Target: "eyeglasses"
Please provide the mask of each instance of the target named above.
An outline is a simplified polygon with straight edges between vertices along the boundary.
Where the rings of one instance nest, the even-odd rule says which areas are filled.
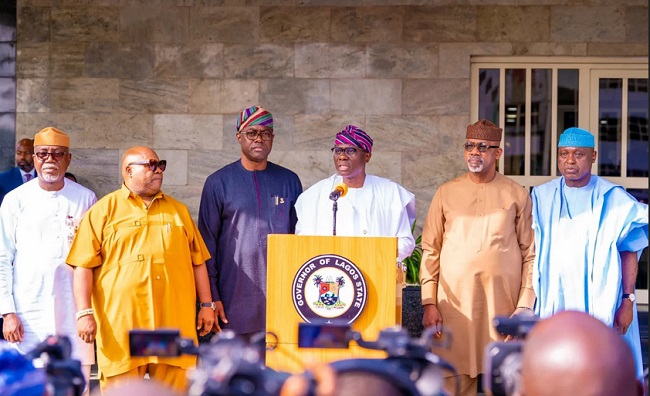
[[[475,147],[477,148],[479,152],[486,152],[488,149],[493,148],[499,148],[499,146],[488,145],[482,142],[477,144],[476,144],[472,142],[466,142],[464,145],[465,150],[468,152],[472,152]]]
[[[69,153],[65,152],[52,152],[40,151],[35,153],[35,155],[39,160],[44,161],[45,161],[51,156],[53,160],[58,161],[60,161]]]
[[[331,149],[331,150],[334,156],[334,157],[338,157],[344,153],[345,153],[346,156],[351,157],[355,156],[356,154],[360,149],[353,147],[342,148],[340,147],[335,147]]]
[[[249,131],[243,132],[243,131],[238,133],[245,135],[247,139],[253,141],[257,139],[259,136],[264,141],[268,141],[272,139],[273,137],[273,132],[269,131],[260,131],[262,132],[254,131]]]
[[[129,163],[128,166],[137,165],[144,165],[149,166],[149,169],[153,172],[155,172],[158,167],[161,171],[165,171],[167,162],[166,160],[160,160],[148,159],[150,160],[146,160]]]

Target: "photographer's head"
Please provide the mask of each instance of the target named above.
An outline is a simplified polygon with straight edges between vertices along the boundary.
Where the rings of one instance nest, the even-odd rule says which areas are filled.
[[[154,380],[132,379],[133,380],[123,382],[101,392],[98,386],[91,394],[91,396],[125,396],[129,395],[148,396],[181,396],[181,395],[162,384]]]
[[[643,395],[643,387],[636,378],[634,360],[630,349],[623,338],[599,320],[583,312],[565,311],[537,323],[527,337],[523,351],[522,375],[523,395],[527,396],[588,395],[592,396],[623,395]]]
[[[310,370],[304,374],[296,374],[286,380],[281,390],[280,396],[305,396],[314,394],[322,396],[373,396],[377,395],[388,396],[400,396],[414,394],[403,389],[388,375],[381,375],[377,372],[373,372],[363,369],[338,372],[330,365],[325,363],[320,363],[312,366]]]
[[[391,378],[386,376],[381,376],[377,374],[364,371],[350,371],[352,372],[339,373],[337,377],[337,388],[334,395],[339,396],[372,396],[376,395],[391,396],[403,396],[412,394],[397,386]]]

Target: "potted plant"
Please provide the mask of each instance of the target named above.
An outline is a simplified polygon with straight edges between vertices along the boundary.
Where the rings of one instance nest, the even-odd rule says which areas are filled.
[[[421,302],[421,293],[419,277],[420,264],[422,259],[421,234],[415,239],[416,245],[410,256],[403,260],[406,271],[405,276],[406,286],[402,291],[402,327],[407,330],[412,337],[419,337],[423,330],[422,322],[423,310]],[[415,221],[411,230],[415,235]]]
[[[422,236],[420,234],[415,240],[416,245],[413,251],[410,256],[403,260],[403,263],[406,269],[405,280],[407,285],[416,285],[416,286],[420,284],[419,277],[419,270],[422,257],[422,253],[421,240]],[[415,222],[412,228],[413,233],[415,229]]]

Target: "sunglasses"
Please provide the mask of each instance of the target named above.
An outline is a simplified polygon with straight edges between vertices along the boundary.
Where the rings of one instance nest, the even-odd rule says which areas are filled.
[[[149,166],[149,168],[153,173],[158,167],[161,171],[165,171],[167,162],[166,160],[160,160],[148,159],[150,160],[146,160],[129,163],[128,166],[137,165],[142,165]]]
[[[51,156],[53,160],[57,161],[57,162],[62,160],[68,153],[66,152],[53,152],[39,151],[41,152],[36,152],[35,155],[40,161],[46,161],[48,157],[50,157]]]
[[[499,148],[499,146],[489,145],[486,144],[482,142],[476,144],[472,142],[466,142],[464,145],[465,150],[468,152],[472,152],[475,147],[479,150],[478,151],[482,153],[487,151],[488,149],[495,148]]]

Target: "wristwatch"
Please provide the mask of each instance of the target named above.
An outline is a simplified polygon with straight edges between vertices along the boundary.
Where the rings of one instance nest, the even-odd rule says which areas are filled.
[[[212,309],[213,311],[216,310],[216,302],[202,302],[204,303],[200,303],[200,307],[206,307]]]
[[[636,300],[635,295],[631,293],[632,294],[625,294],[625,293],[622,295],[623,299],[627,299],[633,302]]]

